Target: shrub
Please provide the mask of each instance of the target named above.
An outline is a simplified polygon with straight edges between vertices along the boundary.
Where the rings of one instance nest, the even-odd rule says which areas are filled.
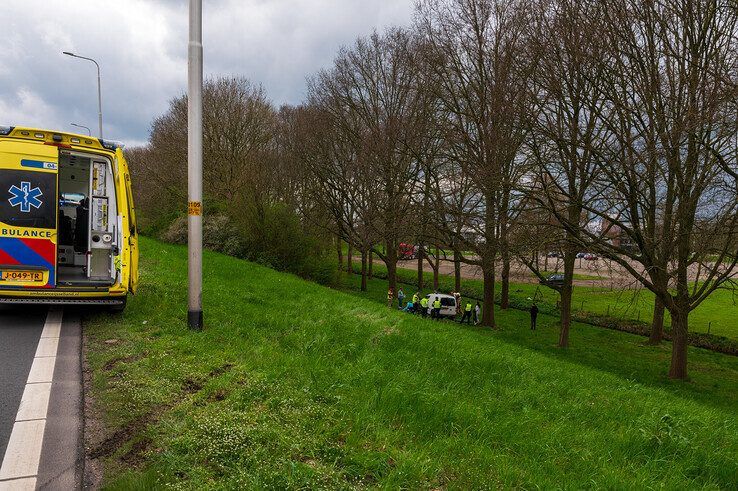
[[[227,216],[219,214],[205,216],[203,223],[203,244],[205,248],[230,255],[242,257],[244,247],[243,242],[239,235],[238,231],[233,225]],[[178,216],[160,236],[163,241],[178,244],[186,244],[188,240],[188,225],[186,216]]]
[[[205,216],[203,226],[203,244],[205,248],[265,265],[281,271],[290,272],[324,285],[335,285],[337,274],[335,264],[327,258],[323,244],[305,227],[294,213],[282,205],[276,204],[267,207],[257,213],[246,212],[231,216],[226,207],[212,207],[217,212]],[[164,241],[177,244],[186,244],[188,236],[187,216],[179,216],[173,220],[159,236]]]
[[[169,226],[158,236],[164,241],[176,244],[187,244],[187,216],[180,216],[173,220]]]

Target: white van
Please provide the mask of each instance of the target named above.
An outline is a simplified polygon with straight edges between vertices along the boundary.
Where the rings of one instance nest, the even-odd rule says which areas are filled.
[[[433,303],[437,298],[440,299],[441,304],[440,315],[443,318],[455,318],[457,309],[456,308],[456,300],[453,295],[432,293],[425,296],[428,298],[428,305],[427,312],[430,316],[433,307]]]

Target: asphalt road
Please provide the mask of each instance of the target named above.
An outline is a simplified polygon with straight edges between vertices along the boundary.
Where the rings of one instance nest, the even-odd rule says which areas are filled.
[[[0,491],[22,489],[81,489],[83,470],[82,422],[81,329],[79,312],[35,306],[15,307],[0,306]]]
[[[5,453],[16,416],[46,317],[47,311],[45,307],[0,307],[0,462]]]

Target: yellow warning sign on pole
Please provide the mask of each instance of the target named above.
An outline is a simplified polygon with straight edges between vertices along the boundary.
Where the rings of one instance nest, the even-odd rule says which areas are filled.
[[[193,216],[201,216],[202,214],[202,203],[198,201],[192,201],[188,202],[188,215]]]

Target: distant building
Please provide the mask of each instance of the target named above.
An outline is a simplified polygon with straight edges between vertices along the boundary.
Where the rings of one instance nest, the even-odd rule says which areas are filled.
[[[624,230],[622,226],[607,218],[602,218],[600,222],[600,232],[605,239],[614,247],[631,251],[637,249],[637,244],[632,239],[630,235]],[[627,227],[629,227],[629,222],[620,222]]]

